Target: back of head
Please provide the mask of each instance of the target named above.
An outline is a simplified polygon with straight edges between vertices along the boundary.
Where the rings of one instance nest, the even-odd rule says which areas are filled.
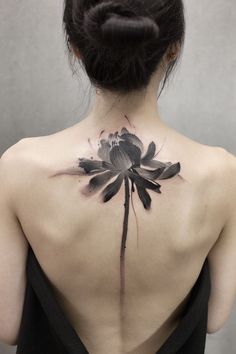
[[[92,83],[96,87],[124,94],[136,90],[146,88],[150,81],[152,76],[161,63],[165,53],[174,45],[178,43],[182,47],[185,31],[184,9],[182,0],[65,0],[63,21],[69,52],[73,55],[77,51],[84,67]],[[165,75],[164,83],[177,62],[179,55],[169,63]]]

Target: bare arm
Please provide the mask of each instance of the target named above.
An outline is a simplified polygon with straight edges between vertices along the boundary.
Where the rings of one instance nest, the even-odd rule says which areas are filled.
[[[234,156],[226,150],[222,149],[220,153],[221,155],[222,174],[224,176],[221,180],[221,187],[224,192],[223,198],[227,198],[227,219],[220,235],[218,239],[208,256],[210,266],[211,284],[211,292],[209,302],[208,322],[207,331],[209,333],[214,333],[218,331],[223,327],[231,312],[236,298],[236,157]]]
[[[26,281],[25,276],[25,268],[28,245],[28,243],[21,228],[20,224],[14,212],[14,193],[18,185],[19,180],[23,174],[20,158],[24,139],[5,151],[0,160],[0,341],[10,345],[15,345],[16,343],[22,312]]]

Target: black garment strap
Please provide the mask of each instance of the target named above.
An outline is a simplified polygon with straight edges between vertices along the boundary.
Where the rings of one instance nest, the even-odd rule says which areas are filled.
[[[197,280],[193,287],[187,304],[178,325],[155,354],[190,354],[200,354],[204,353],[206,334],[207,313],[208,309],[208,302],[210,291],[210,279],[208,259],[206,258],[203,265]],[[62,345],[66,350],[68,354],[89,354],[85,346],[69,321],[55,297],[48,281],[31,247],[30,246],[27,263],[27,275],[33,289],[47,317],[49,322]]]
[[[64,347],[65,347],[69,354],[89,354],[85,346],[68,320],[63,311],[61,307],[57,301],[49,285],[48,280],[45,275],[31,247],[30,246],[27,264],[27,274],[34,290],[47,316],[50,323]]]
[[[206,258],[203,265],[197,280],[192,289],[190,297],[185,309],[184,313],[178,325],[159,349],[155,354],[167,354],[178,353],[187,341],[192,338],[191,336],[198,327],[205,329],[203,334],[201,330],[201,338],[200,333],[196,331],[195,336],[198,342],[203,341],[205,344],[206,330],[206,324],[208,309],[208,301],[210,293],[211,283],[210,284],[209,262],[207,258]],[[195,353],[194,349],[194,344],[193,342],[190,351],[180,351],[181,354],[190,353],[191,351],[191,354]],[[204,351],[197,351],[196,353],[204,353]]]

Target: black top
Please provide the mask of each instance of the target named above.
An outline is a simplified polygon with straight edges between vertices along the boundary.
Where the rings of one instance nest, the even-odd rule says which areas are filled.
[[[26,270],[27,278],[26,290],[23,308],[23,312],[20,329],[16,354],[89,354],[85,346],[74,329],[54,296],[51,286],[40,265],[31,247],[29,247]],[[208,259],[206,258],[198,278],[191,291],[190,296],[179,324],[172,332],[156,354],[201,354],[205,352],[205,345],[207,329],[208,302],[210,291],[210,279]]]

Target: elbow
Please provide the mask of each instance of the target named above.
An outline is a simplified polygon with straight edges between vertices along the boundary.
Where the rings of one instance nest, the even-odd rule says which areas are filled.
[[[213,303],[209,300],[208,309],[207,330],[208,335],[209,334],[213,334],[219,331],[223,328],[230,316],[232,308],[232,303],[231,305],[226,307],[225,304],[215,302],[213,307]]]
[[[207,334],[213,334],[219,331],[219,328],[211,326],[207,326]]]
[[[14,332],[7,327],[2,324],[0,324],[0,342],[1,342],[9,346],[16,346],[17,344],[18,334],[17,332],[17,336],[15,330]]]
[[[207,334],[213,334],[219,331],[224,327],[226,320],[222,321],[213,321],[213,322],[209,320],[209,319],[208,317],[207,330]]]
[[[0,342],[9,346],[15,346],[17,345],[17,341],[16,339],[9,336],[3,335],[4,336],[0,336]]]

